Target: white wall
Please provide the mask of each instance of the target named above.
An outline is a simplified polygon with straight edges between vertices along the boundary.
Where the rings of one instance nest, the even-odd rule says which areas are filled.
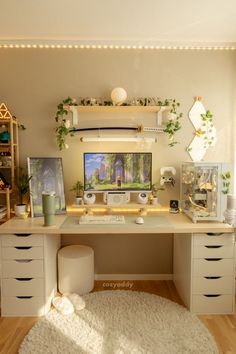
[[[83,152],[112,151],[138,151],[137,145],[132,144],[90,143],[80,143],[78,137],[69,138],[69,150],[60,152],[55,145],[55,124],[54,117],[57,104],[67,97],[109,97],[111,90],[118,86],[126,88],[129,98],[140,96],[158,96],[162,98],[176,98],[181,104],[181,110],[184,114],[181,131],[176,135],[180,143],[173,148],[167,147],[166,137],[158,135],[158,143],[149,148],[153,155],[153,181],[159,180],[159,170],[162,165],[173,165],[179,170],[181,162],[190,160],[186,148],[194,136],[194,129],[187,116],[193,102],[194,96],[202,96],[204,105],[214,114],[214,121],[218,134],[218,141],[215,147],[208,150],[205,161],[214,161],[233,162],[233,119],[235,115],[235,93],[236,53],[228,51],[185,51],[125,50],[33,49],[0,49],[0,71],[1,85],[0,100],[6,103],[14,114],[27,126],[27,130],[20,134],[20,145],[21,165],[25,163],[27,156],[61,156],[63,160],[67,202],[72,202],[72,195],[69,190],[75,181],[83,178]],[[170,273],[172,268],[172,249],[166,247],[170,238],[156,240],[156,257],[161,260],[161,264],[153,259],[147,268],[150,272]],[[118,119],[126,123],[155,120],[155,117],[134,115],[120,116],[93,115],[85,114],[81,116],[84,126],[96,122]],[[115,272],[125,248],[125,243],[110,263],[106,252],[97,260],[99,269],[104,273]],[[167,206],[169,199],[179,198],[178,173],[176,187],[160,193],[160,201]],[[142,246],[136,247],[135,252],[147,260],[154,245],[143,237],[147,245],[144,252]],[[132,253],[125,261],[127,274],[133,269]],[[88,236],[85,241],[93,243],[92,238]],[[166,253],[166,258],[160,250],[163,246]],[[109,242],[101,239],[102,244]]]

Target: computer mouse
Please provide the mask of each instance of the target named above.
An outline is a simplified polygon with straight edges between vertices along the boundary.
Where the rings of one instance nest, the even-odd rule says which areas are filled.
[[[138,224],[144,224],[144,219],[142,217],[138,217],[135,219],[135,223]]]

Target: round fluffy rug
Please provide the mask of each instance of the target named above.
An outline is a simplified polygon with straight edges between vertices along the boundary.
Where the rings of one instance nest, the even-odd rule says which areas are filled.
[[[19,350],[19,354],[76,354],[80,353],[87,354],[113,354],[130,353],[182,354],[186,353],[205,354],[218,353],[216,345],[208,331],[196,316],[192,314],[183,307],[162,297],[142,292],[128,291],[104,291],[93,293],[83,296],[86,303],[86,308],[76,313],[69,315],[62,315],[53,309],[49,314],[37,322],[24,339]]]

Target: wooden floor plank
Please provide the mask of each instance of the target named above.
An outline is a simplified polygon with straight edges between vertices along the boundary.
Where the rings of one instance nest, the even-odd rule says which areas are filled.
[[[209,330],[215,339],[221,354],[236,354],[236,315],[202,315],[198,317]],[[132,284],[131,290],[136,291],[143,291],[162,296],[182,305],[182,302],[178,294],[172,281],[96,281],[95,286],[93,291],[114,290],[114,289],[125,290],[129,290]],[[39,319],[35,317],[5,318],[0,317],[0,354],[17,354],[21,342],[30,329]]]

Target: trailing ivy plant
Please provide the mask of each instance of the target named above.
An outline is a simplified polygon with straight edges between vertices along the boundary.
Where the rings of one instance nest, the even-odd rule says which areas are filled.
[[[69,108],[68,110],[67,106],[77,106],[76,100],[71,98],[72,97],[68,97],[60,103],[57,107],[57,111],[55,117],[55,119],[58,124],[56,131],[56,136],[57,144],[60,150],[69,147],[66,143],[66,138],[68,135],[73,136],[76,129],[74,127],[70,127],[70,121],[66,117],[68,114]],[[175,100],[177,99],[165,99],[164,101],[156,100],[157,105],[170,107],[170,114],[163,131],[168,134],[169,142],[168,146],[172,147],[178,143],[174,138],[176,132],[181,129],[180,119],[182,118],[183,114],[178,112],[179,105],[181,104]],[[152,106],[150,98],[139,98],[134,101],[139,103],[137,105]],[[80,104],[84,106],[88,106],[92,105],[90,100],[85,99],[81,99]],[[103,105],[108,106],[113,105],[112,101],[108,100],[103,100]],[[126,102],[121,105],[126,106],[131,106],[136,104],[130,102]]]
[[[67,135],[73,136],[73,129],[70,129],[70,121],[65,118],[66,115],[68,115],[68,110],[65,106],[72,106],[77,105],[76,100],[71,98],[72,97],[68,97],[60,103],[57,107],[57,111],[55,117],[56,122],[60,124],[56,127],[56,138],[59,149],[61,150],[68,147],[69,146],[65,143]]]
[[[166,99],[163,101],[158,101],[158,105],[162,106],[166,106],[170,107],[170,115],[165,127],[163,131],[168,134],[169,141],[170,141],[168,145],[172,147],[178,143],[175,139],[175,133],[181,129],[181,125],[180,120],[182,118],[183,114],[177,111],[180,105],[181,104],[175,100],[177,99]]]
[[[213,145],[212,144],[215,142],[216,137],[213,133],[214,126],[213,123],[213,114],[209,111],[211,110],[207,110],[205,114],[201,114],[202,123],[202,127],[200,128],[200,132],[198,131],[195,133],[200,133],[199,135],[204,137],[204,148],[206,148]]]
[[[232,172],[228,171],[226,172],[221,174],[221,177],[223,181],[222,186],[222,193],[224,194],[228,194],[229,192],[230,187],[231,173]]]

